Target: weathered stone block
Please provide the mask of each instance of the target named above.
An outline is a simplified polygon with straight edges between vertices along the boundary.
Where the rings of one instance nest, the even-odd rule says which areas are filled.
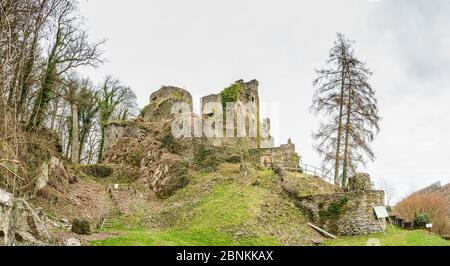
[[[173,154],[167,153],[162,156],[161,160],[155,163],[149,170],[148,176],[149,174],[150,187],[156,194],[160,198],[167,198],[174,194],[176,190],[180,189],[184,187],[189,183],[189,179],[187,175],[188,170],[185,162],[182,157]]]

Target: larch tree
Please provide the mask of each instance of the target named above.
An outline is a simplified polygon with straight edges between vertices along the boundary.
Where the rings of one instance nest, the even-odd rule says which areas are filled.
[[[353,47],[353,42],[349,41],[343,34],[337,33],[337,40],[329,54],[329,58],[326,63],[327,67],[316,71],[318,76],[313,83],[316,88],[313,98],[313,102],[310,111],[328,118],[327,122],[321,124],[320,128],[314,135],[316,149],[323,158],[323,164],[325,168],[332,163],[334,168],[334,185],[346,186],[348,176],[355,173],[359,164],[365,164],[367,158],[373,161],[374,155],[370,145],[379,129],[378,124],[380,118],[374,91],[368,82],[372,74],[365,63],[356,58]]]

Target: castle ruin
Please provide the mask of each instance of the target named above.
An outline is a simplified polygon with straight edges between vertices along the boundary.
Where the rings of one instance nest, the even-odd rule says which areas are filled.
[[[295,146],[291,141],[279,147],[274,147],[274,140],[270,133],[270,119],[266,118],[261,121],[260,115],[259,83],[256,79],[249,82],[240,80],[218,93],[202,97],[200,101],[201,114],[192,114],[190,126],[193,138],[200,138],[205,139],[204,135],[201,131],[205,121],[224,121],[219,125],[212,123],[213,130],[216,127],[224,133],[222,137],[209,137],[208,142],[212,145],[218,147],[235,147],[240,148],[245,147],[250,150],[257,152],[259,158],[254,158],[263,166],[269,168],[277,165],[288,168],[298,168],[300,161],[300,156],[296,153]],[[155,121],[169,120],[175,117],[172,113],[172,106],[176,103],[186,103],[192,113],[193,100],[190,93],[183,89],[164,85],[161,89],[151,94],[149,105],[144,108],[140,118],[146,121]],[[116,141],[129,135],[125,133],[130,130],[130,123],[123,121],[110,122],[105,131],[105,151],[112,147]],[[228,114],[227,103],[234,103],[231,116],[227,118]],[[243,122],[244,128],[238,126],[239,122]],[[218,107],[207,108],[209,105]],[[254,108],[245,108],[252,105]],[[219,111],[219,107],[224,108]]]

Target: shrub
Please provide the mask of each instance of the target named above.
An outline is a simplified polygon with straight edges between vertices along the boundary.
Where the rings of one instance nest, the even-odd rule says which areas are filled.
[[[79,235],[90,235],[90,222],[84,219],[74,219],[72,223],[72,232],[73,232]]]
[[[415,216],[413,220],[414,227],[417,228],[423,228],[430,222],[428,214],[424,213],[417,216]]]

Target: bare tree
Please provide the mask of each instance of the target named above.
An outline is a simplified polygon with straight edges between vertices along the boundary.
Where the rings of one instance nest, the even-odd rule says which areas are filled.
[[[345,87],[349,69],[348,62],[352,55],[351,44],[346,40],[342,34],[338,34],[338,39],[335,43],[329,54],[329,58],[327,61],[328,68],[316,70],[318,76],[313,83],[317,88],[314,94],[313,103],[310,110],[317,114],[322,113],[326,115],[332,116],[330,120],[327,124],[322,123],[318,132],[314,134],[314,138],[318,143],[315,149],[324,157],[323,161],[325,166],[331,162],[334,162],[334,182],[336,186],[340,185],[339,171],[341,163],[342,143],[343,128],[342,124],[343,118]]]
[[[330,53],[327,63],[328,68],[317,70],[318,77],[314,82],[316,89],[310,111],[329,117],[328,123],[322,123],[314,138],[317,142],[316,149],[323,157],[324,166],[333,161],[335,174],[334,179],[335,184],[345,187],[349,175],[355,173],[359,164],[365,164],[365,154],[371,160],[375,159],[370,144],[374,139],[374,131],[379,132],[378,122],[380,118],[378,114],[377,103],[374,90],[367,81],[372,74],[365,64],[354,56],[353,43],[346,39],[344,35],[338,33],[336,42]]]
[[[380,183],[380,189],[384,191],[385,193],[385,200],[386,204],[388,207],[392,207],[394,202],[393,202],[396,196],[397,196],[397,192],[394,186],[391,184],[383,180]]]
[[[27,127],[29,131],[39,127],[43,124],[45,115],[47,111],[49,103],[53,96],[55,85],[58,81],[73,70],[81,66],[95,66],[103,61],[100,59],[101,53],[99,48],[103,41],[92,45],[88,42],[86,32],[80,29],[80,24],[76,10],[76,1],[72,0],[61,0],[62,4],[57,9],[54,17],[55,29],[54,39],[47,59],[42,81],[33,105],[33,109]]]
[[[135,101],[136,97],[130,88],[120,84],[120,81],[114,79],[110,76],[106,77],[100,90],[100,93],[98,101],[99,109],[99,118],[100,136],[100,140],[98,150],[98,161],[101,161],[103,155],[103,151],[105,139],[105,130],[108,123],[114,118],[113,114],[119,114],[115,119],[119,119],[126,118],[129,112],[128,110],[132,109],[136,105]],[[121,109],[117,109],[120,105]]]
[[[75,106],[67,100],[69,96],[65,94],[66,82],[79,66],[94,66],[101,63],[99,46],[102,42],[92,44],[88,42],[87,35],[83,28],[83,24],[77,9],[78,0],[1,0],[0,5],[0,187],[19,194],[31,189],[35,179],[34,175],[40,165],[39,157],[29,153],[30,148],[39,146],[44,148],[48,145],[36,143],[48,140],[51,146],[54,141],[59,141],[67,151],[67,157],[71,157],[78,161],[74,151],[78,149],[70,144],[80,138],[80,146],[78,154],[82,154],[83,142],[82,134],[87,135],[91,133],[83,133],[84,127],[73,129],[78,123],[73,122],[84,118],[84,103],[77,101]],[[70,134],[71,131],[80,132],[79,137]],[[58,132],[58,139],[51,131]],[[25,132],[24,128],[28,129],[33,133]]]

